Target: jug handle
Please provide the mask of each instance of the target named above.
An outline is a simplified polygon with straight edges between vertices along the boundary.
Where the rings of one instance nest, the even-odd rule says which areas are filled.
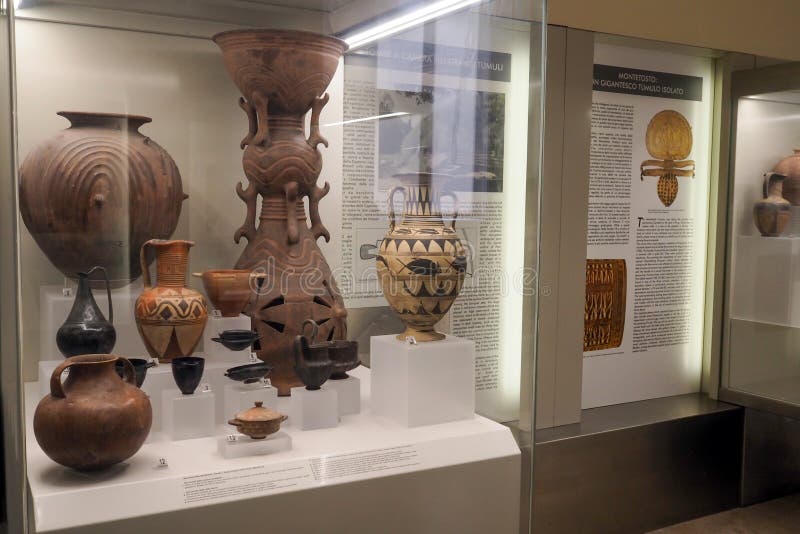
[[[316,338],[318,334],[319,326],[313,319],[306,319],[303,323],[301,327],[301,334],[304,335],[305,327],[310,324],[312,327],[310,339],[311,343],[316,343]]]
[[[406,188],[403,186],[394,186],[389,192],[387,199],[387,211],[389,219],[389,230],[390,232],[394,231],[395,227],[394,194],[401,190],[403,194],[403,202],[405,203],[407,192]]]
[[[143,279],[143,284],[145,290],[151,288],[151,279],[148,265],[146,259],[146,248],[155,240],[150,240],[144,242],[140,250],[140,263]]]
[[[111,296],[110,289],[110,282],[108,276],[107,271],[104,267],[100,266],[95,266],[87,272],[87,277],[91,276],[92,272],[99,269],[103,272],[104,279],[106,284],[108,302],[109,316],[109,321],[113,326],[113,309]]]
[[[457,196],[452,192],[448,191],[444,191],[439,194],[439,201],[441,202],[441,197],[449,197],[453,199],[453,212],[451,225],[451,229],[455,231],[455,225],[459,212],[459,205]]]
[[[50,392],[52,397],[57,398],[65,398],[66,396],[61,383],[61,376],[65,370],[77,363],[84,363],[82,362],[73,360],[70,358],[61,363],[52,373],[50,383]],[[135,385],[135,372],[132,364],[127,359],[117,357],[117,359],[123,360],[125,381],[130,384]]]

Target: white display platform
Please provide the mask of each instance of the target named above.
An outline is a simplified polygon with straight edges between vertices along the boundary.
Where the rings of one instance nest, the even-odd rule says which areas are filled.
[[[269,454],[290,450],[292,445],[291,437],[283,431],[278,432],[263,439],[253,439],[243,434],[235,433],[218,438],[218,451],[222,457],[226,459]]]
[[[134,313],[135,302],[142,291],[141,279],[128,286],[111,290],[114,312],[114,324],[117,339],[112,353],[134,358],[150,358],[138,332],[135,322]],[[40,315],[41,319],[40,342],[40,360],[62,361],[63,357],[56,344],[56,333],[66,319],[74,303],[76,285],[71,281],[72,296],[64,296],[64,286],[40,286]],[[94,289],[92,294],[107,320],[109,316],[106,289]]]
[[[451,335],[440,341],[411,344],[396,339],[395,335],[371,337],[371,362],[373,394],[371,401],[374,413],[410,427],[435,424],[473,418],[475,409],[474,357],[474,342]]]
[[[265,384],[261,382],[250,384],[236,383],[225,386],[224,393],[224,412],[227,418],[224,422],[234,417],[239,413],[253,407],[257,401],[261,401],[265,407],[275,410],[277,410],[278,399],[277,388]]]
[[[215,395],[212,390],[204,391],[199,387],[192,395],[185,395],[177,389],[164,390],[161,396],[162,432],[169,438],[173,440],[184,440],[210,436],[214,435],[215,423]]]
[[[348,378],[335,380],[329,379],[322,387],[323,390],[328,389],[337,391],[338,412],[340,416],[351,415],[360,413],[361,409],[361,388],[360,379],[354,376],[349,376]]]
[[[304,387],[296,387],[291,389],[289,418],[288,424],[303,431],[331,428],[337,426],[339,421],[338,396],[337,391],[329,389],[308,390]]]
[[[739,236],[736,241],[733,269],[734,273],[732,296],[731,316],[736,319],[794,327],[800,327],[800,237],[783,237]]]
[[[225,459],[219,454],[217,437],[146,443],[134,457],[106,472],[83,474],[61,467],[47,458],[36,443],[32,430],[32,418],[38,398],[38,384],[26,383],[27,465],[32,517],[39,532],[73,529],[82,534],[187,531],[193,534],[263,531],[266,517],[271,530],[296,533],[353,532],[516,532],[519,518],[520,452],[509,428],[481,417],[432,426],[408,428],[369,413],[370,371],[362,366],[351,373],[362,380],[362,413],[348,417],[335,428],[303,432],[291,426],[281,427],[292,439],[292,450],[267,455]],[[280,397],[278,410],[288,414],[289,398]],[[219,425],[216,436],[230,435],[232,426]]]
[[[226,348],[221,344],[212,340],[225,330],[251,330],[251,319],[247,316],[242,314],[237,317],[215,317],[209,313],[208,319],[203,334],[203,343],[202,348],[204,353],[209,361],[221,361],[228,362],[245,360],[249,357],[250,349],[246,349],[242,351],[232,351]]]

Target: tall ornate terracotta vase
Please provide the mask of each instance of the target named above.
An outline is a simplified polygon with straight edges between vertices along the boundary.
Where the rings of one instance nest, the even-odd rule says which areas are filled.
[[[388,199],[389,230],[382,242],[376,260],[378,273],[385,296],[390,305],[406,325],[406,330],[396,337],[400,340],[412,335],[417,341],[435,341],[445,338],[443,334],[435,331],[434,326],[448,311],[457,297],[463,284],[467,263],[465,251],[455,231],[455,214],[452,225],[444,225],[440,208],[440,197],[446,196],[456,197],[450,192],[439,193],[433,186],[432,179],[434,175],[426,172],[398,175],[403,185],[391,189]],[[404,196],[404,210],[400,223],[396,224],[393,202],[396,192],[402,192]]]
[[[291,387],[302,385],[294,372],[293,343],[305,320],[311,318],[321,325],[320,335],[327,339],[344,339],[346,332],[346,311],[329,267],[316,242],[319,237],[329,240],[329,233],[320,220],[319,201],[329,192],[329,184],[320,187],[316,184],[323,164],[317,145],[328,143],[319,131],[320,112],[329,99],[325,91],[347,45],[337,38],[307,32],[276,30],[234,30],[215,35],[213,39],[221,49],[226,69],[243,95],[239,103],[249,119],[249,129],[241,144],[244,170],[248,183],[246,189],[237,183],[237,193],[247,206],[245,222],[235,234],[235,242],[246,236],[248,243],[235,267],[265,273],[247,311],[260,337],[259,357],[275,366],[270,379],[282,395],[288,395]],[[305,135],[304,118],[310,109],[310,136]],[[308,197],[308,217],[305,210],[304,197]]]
[[[192,355],[202,335],[208,314],[206,302],[202,294],[185,286],[189,249],[194,243],[190,241],[180,240],[161,240],[153,239],[144,243],[140,252],[141,269],[143,273],[144,290],[135,303],[135,318],[139,332],[150,355],[162,362],[170,362],[173,358]],[[147,247],[153,247],[156,251],[157,277],[157,285],[152,286],[146,259]]]
[[[152,237],[167,238],[175,231],[185,197],[179,171],[170,155],[155,142],[137,131],[141,126],[151,121],[148,117],[118,114],[62,111],[57,113],[70,121],[71,126],[35,147],[27,156],[20,169],[20,209],[24,223],[46,256],[64,275],[72,278],[96,265],[105,266],[113,288],[126,285],[141,275],[138,252],[144,242]]]

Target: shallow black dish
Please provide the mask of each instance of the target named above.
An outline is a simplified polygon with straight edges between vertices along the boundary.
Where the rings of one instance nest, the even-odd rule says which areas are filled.
[[[126,358],[133,366],[135,373],[135,378],[137,387],[141,388],[142,385],[146,377],[147,369],[156,365],[155,362],[144,359],[136,358]],[[124,363],[122,359],[118,359],[115,364],[115,368],[118,375],[122,378],[124,378]]]
[[[259,362],[250,364],[242,365],[230,368],[226,370],[225,375],[229,378],[236,381],[240,381],[246,384],[257,382],[268,375],[274,367],[264,362]]]
[[[218,337],[212,338],[212,340],[221,344],[226,348],[233,351],[239,351],[244,350],[249,347],[261,337],[256,332],[248,330],[228,330],[220,333]]]
[[[205,359],[200,357],[189,356],[185,357],[174,358],[171,363],[173,376],[176,383],[181,392],[185,395],[192,395],[199,384],[203,374]]]

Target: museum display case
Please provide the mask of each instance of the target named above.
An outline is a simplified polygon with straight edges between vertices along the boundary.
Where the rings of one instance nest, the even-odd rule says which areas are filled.
[[[727,280],[728,284],[720,398],[748,407],[800,419],[800,358],[798,354],[800,311],[797,289],[800,271],[800,155],[800,69],[795,62],[733,72],[731,84],[732,127]]]
[[[9,529],[32,532],[135,532],[181,528],[199,533],[272,527],[297,532],[339,531],[402,531],[409,522],[434,533],[443,524],[460,531],[518,531],[522,488],[532,479],[519,450],[531,447],[536,304],[544,2],[354,0],[145,2],[78,0],[18,0],[2,5],[3,73],[8,80],[3,128],[3,204],[2,313],[4,434],[10,493],[21,493],[20,507],[7,510]]]

